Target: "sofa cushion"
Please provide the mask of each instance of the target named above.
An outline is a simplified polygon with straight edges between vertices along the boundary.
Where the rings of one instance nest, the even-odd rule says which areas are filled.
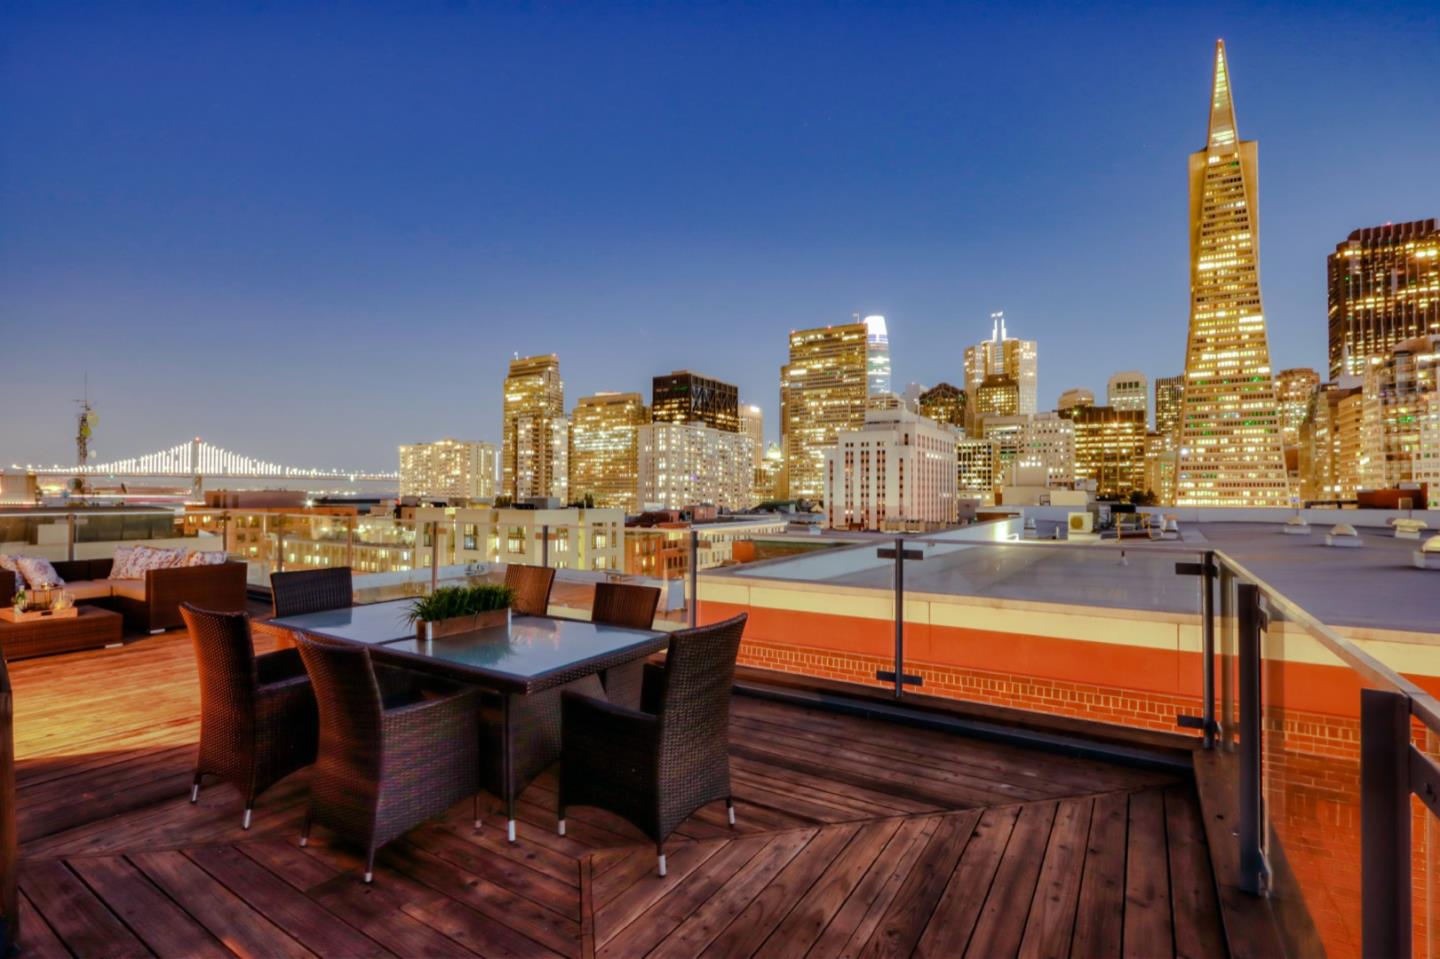
[[[110,587],[112,596],[144,602],[146,598],[145,579],[114,579],[104,580]]]
[[[143,579],[146,573],[153,569],[162,569],[185,565],[186,551],[182,549],[169,549],[141,545],[131,548],[122,557],[121,552],[127,547],[118,547],[110,579]]]
[[[227,562],[227,553],[223,550],[195,550],[187,553],[185,565],[191,567],[196,566],[217,565]]]
[[[22,556],[17,558],[17,565],[30,588],[42,588],[63,586],[65,582],[49,561],[41,557],[27,556]]]
[[[110,580],[84,580],[67,582],[64,588],[76,602],[105,598],[109,598],[112,594],[112,586]]]

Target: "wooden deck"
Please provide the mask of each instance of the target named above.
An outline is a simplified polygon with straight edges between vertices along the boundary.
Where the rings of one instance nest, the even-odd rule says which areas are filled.
[[[669,876],[655,876],[653,851],[633,828],[605,812],[573,809],[566,838],[554,834],[554,778],[543,777],[522,796],[520,843],[505,843],[503,826],[472,831],[468,804],[384,850],[373,886],[359,882],[356,856],[318,831],[309,848],[295,843],[306,790],[303,771],[260,797],[253,830],[240,831],[240,799],[226,786],[208,786],[196,807],[186,802],[199,702],[188,636],[175,632],[116,649],[11,664],[16,704],[23,938],[26,956],[783,956],[1224,955],[1204,833],[1191,786],[1171,776],[742,697],[735,698],[732,758],[739,826],[727,829],[720,806],[694,815],[668,844]]]

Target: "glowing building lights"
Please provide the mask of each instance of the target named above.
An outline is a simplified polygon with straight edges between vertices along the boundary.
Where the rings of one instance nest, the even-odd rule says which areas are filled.
[[[791,332],[789,340],[789,362],[781,368],[780,415],[784,469],[779,486],[780,498],[818,500],[824,495],[824,457],[826,449],[833,446],[839,433],[863,427],[869,391],[869,328],[861,322]]]
[[[1328,257],[1329,305],[1329,365],[1331,378],[1346,374],[1361,375],[1372,362],[1383,361],[1393,347],[1414,337],[1440,334],[1440,224],[1433,218],[1356,230]]]
[[[550,354],[512,360],[504,387],[502,474],[501,494],[519,500],[540,497],[568,500],[569,421],[564,417],[564,387],[560,377],[558,356]]]

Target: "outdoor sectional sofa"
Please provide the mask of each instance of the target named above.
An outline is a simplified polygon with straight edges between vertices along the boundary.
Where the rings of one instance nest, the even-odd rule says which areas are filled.
[[[187,602],[206,610],[233,612],[246,609],[246,564],[232,561],[210,565],[177,567],[147,570],[143,579],[109,579],[113,558],[53,562],[54,569],[65,581],[63,589],[70,593],[77,605],[93,605],[111,609],[123,614],[127,630],[151,633],[182,626],[179,603]],[[16,593],[15,573],[0,568],[0,597],[7,599]]]

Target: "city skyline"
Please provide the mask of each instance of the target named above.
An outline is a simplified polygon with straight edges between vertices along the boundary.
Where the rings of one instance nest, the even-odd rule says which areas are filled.
[[[1320,96],[1317,70],[1344,12],[1141,18],[1126,30],[1115,16],[1043,28],[989,12],[966,35],[953,15],[889,13],[826,24],[834,50],[808,52],[826,64],[874,34],[886,64],[915,51],[954,56],[886,79],[878,65],[827,79],[828,107],[812,86],[770,105],[750,80],[719,91],[685,69],[675,92],[648,94],[661,119],[631,121],[621,133],[641,140],[685,131],[687,95],[721,97],[724,122],[762,124],[740,184],[756,194],[729,214],[733,191],[708,164],[701,181],[652,178],[712,141],[695,134],[653,166],[611,141],[555,210],[544,207],[515,167],[487,165],[486,175],[508,174],[505,207],[462,224],[436,205],[458,197],[466,213],[491,192],[484,177],[456,179],[448,163],[435,168],[443,188],[396,173],[402,131],[432,140],[455,105],[443,97],[327,187],[317,165],[370,126],[351,100],[377,90],[347,51],[301,49],[268,36],[277,25],[317,22],[314,10],[205,16],[176,10],[166,22],[189,52],[158,60],[152,20],[104,15],[85,25],[17,7],[4,16],[16,41],[4,60],[5,139],[27,144],[0,174],[0,217],[11,226],[0,268],[14,330],[63,338],[65,367],[36,362],[7,377],[5,397],[26,399],[29,417],[0,424],[0,460],[66,463],[73,458],[73,416],[85,373],[101,417],[95,444],[100,459],[138,454],[193,434],[264,459],[390,468],[395,445],[451,435],[500,443],[499,385],[511,354],[559,353],[571,396],[640,389],[664,371],[696,367],[740,386],[740,400],[765,409],[767,441],[778,437],[775,377],[786,332],[881,313],[889,326],[894,385],[960,380],[964,348],[982,338],[996,309],[1043,350],[1039,396],[1082,385],[1100,394],[1114,366],[1082,348],[1119,320],[1133,325],[1132,366],[1157,379],[1181,370],[1186,309],[1184,155],[1192,148],[1209,45],[1223,33],[1239,64],[1247,133],[1264,141],[1264,284],[1274,367],[1326,367],[1324,258],[1354,229],[1433,216],[1440,201],[1414,189],[1417,158],[1434,155],[1436,134],[1399,121],[1424,107],[1440,62],[1412,57],[1402,71],[1377,60],[1361,82]],[[474,107],[547,145],[598,123],[607,105],[580,95],[563,75],[505,106]],[[1343,101],[1383,87],[1393,96],[1372,119],[1395,121],[1384,151],[1365,150],[1365,197],[1324,190],[1361,154],[1331,142],[1321,119]],[[256,138],[261,94],[219,74],[256,50],[269,67],[295,67],[298,86],[338,112],[333,118],[277,103],[269,145],[224,155],[204,138],[235,148]],[[403,60],[444,29],[470,39],[479,28],[535,29],[522,14],[454,14],[355,24],[350,30],[394,28],[391,50]],[[986,109],[964,101],[965,53],[996,58],[1027,41],[1055,54],[1027,79],[1000,83]],[[1377,51],[1437,24],[1433,9],[1395,4],[1345,36],[1347,56]],[[1115,248],[1144,277],[1117,303],[1087,257],[1035,257],[1035,232],[1056,250],[1074,249],[1082,235]],[[779,50],[758,40],[762,24],[793,37],[803,25],[780,14],[732,18],[720,33],[736,49],[752,49],[760,73],[782,69]],[[834,134],[876,134],[899,122],[898,138],[812,168]],[[591,55],[632,107],[658,63],[623,71],[604,54]],[[639,203],[631,228],[617,231],[598,176],[620,173],[619,190]],[[437,91],[413,79],[375,107],[385,120]],[[178,80],[206,87],[239,115],[225,119],[183,92],[152,100]],[[700,14],[675,14],[646,27],[695,40]],[[1096,147],[1100,133],[1112,150],[1039,159],[1041,142]],[[754,215],[785,187],[794,226]],[[687,223],[655,213],[683,185],[691,198]],[[198,160],[238,180],[229,186],[175,169]],[[360,88],[343,98],[315,66],[324,62]],[[300,189],[285,209],[260,172]],[[461,46],[440,44],[436,71],[456,70]],[[117,85],[103,104],[89,105],[104,66]],[[1121,68],[1096,65],[1085,39],[1103,42]],[[534,105],[550,108],[541,130],[516,115]],[[128,178],[125,197],[106,191],[116,163]],[[382,191],[394,194],[373,211],[353,203]],[[483,72],[461,74],[450,97],[485,78]],[[274,430],[305,407],[304,431]],[[461,157],[473,156],[475,137],[457,134]],[[524,212],[543,212],[533,229],[516,225]],[[275,239],[292,226],[309,246]],[[932,40],[914,28],[938,17]],[[789,136],[800,156],[781,163]],[[229,402],[242,378],[246,403]]]

